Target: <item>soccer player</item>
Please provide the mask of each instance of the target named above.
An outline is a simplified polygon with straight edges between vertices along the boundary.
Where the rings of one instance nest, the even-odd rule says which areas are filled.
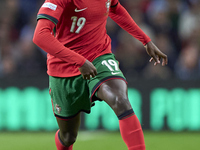
[[[133,110],[128,99],[127,92],[127,85],[125,77],[119,68],[118,63],[111,51],[111,39],[106,33],[106,23],[108,16],[116,22],[121,27],[137,39],[142,42],[151,58],[149,62],[154,61],[154,65],[161,63],[161,58],[163,66],[167,64],[167,56],[160,51],[153,43],[149,37],[139,28],[122,5],[120,4],[118,0],[46,0],[39,10],[37,18],[38,22],[35,30],[33,42],[48,53],[47,60],[47,72],[49,76],[49,86],[53,109],[59,128],[55,135],[55,141],[57,150],[72,150],[76,139],[80,123],[80,111],[90,113],[90,109],[95,100],[103,100],[112,108],[119,120],[120,129],[121,135],[129,150],[145,150],[145,145],[143,133],[140,123]]]

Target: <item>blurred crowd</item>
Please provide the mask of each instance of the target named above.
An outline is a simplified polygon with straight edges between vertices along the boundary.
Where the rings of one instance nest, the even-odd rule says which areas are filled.
[[[121,3],[127,10],[135,21],[157,46],[163,52],[168,55],[168,65],[164,67],[160,65],[155,66],[147,60],[150,59],[145,50],[141,42],[138,41],[121,28],[109,18],[107,25],[107,30],[112,40],[112,50],[116,57],[120,63],[120,67],[126,77],[136,79],[141,77],[148,79],[154,78],[167,79],[176,78],[186,80],[196,79],[200,78],[200,8],[200,0],[119,0]],[[0,78],[11,76],[32,76],[46,73],[46,53],[35,45],[33,44],[32,39],[36,22],[37,11],[45,0],[1,0],[0,5]]]

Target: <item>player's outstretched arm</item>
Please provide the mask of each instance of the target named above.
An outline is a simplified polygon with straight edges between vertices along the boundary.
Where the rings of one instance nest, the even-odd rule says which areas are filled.
[[[151,40],[141,29],[135,22],[124,7],[119,3],[114,7],[111,7],[109,15],[111,19],[115,21],[119,26],[125,30],[130,34],[141,42],[142,42],[145,47],[147,52],[150,56],[151,57],[150,62],[155,61],[154,65],[155,65],[159,64],[161,59],[162,59],[162,64],[163,66],[167,65],[168,60],[166,55],[159,50],[154,44]]]
[[[124,7],[119,3],[115,6],[110,8],[109,17],[116,22],[119,26],[130,34],[135,38],[137,39],[145,45],[152,40],[141,30],[141,29],[135,22]]]
[[[145,47],[148,54],[151,58],[149,61],[152,62],[154,59],[154,62],[155,60],[154,65],[160,64],[162,58],[162,66],[163,66],[167,65],[168,61],[167,55],[166,55],[159,50],[159,48],[157,48],[157,46],[151,41],[147,43],[144,47]]]

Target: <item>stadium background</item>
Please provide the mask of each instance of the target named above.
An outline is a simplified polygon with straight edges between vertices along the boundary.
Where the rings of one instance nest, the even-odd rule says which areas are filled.
[[[134,109],[140,120],[144,129],[145,139],[149,150],[166,149],[182,149],[198,150],[200,146],[199,142],[200,138],[200,87],[200,25],[200,0],[119,0],[128,11],[139,26],[151,37],[153,42],[165,53],[168,55],[169,63],[166,67],[154,66],[148,62],[149,58],[144,49],[141,43],[134,39],[127,33],[121,29],[109,18],[107,25],[108,33],[112,39],[112,50],[116,57],[120,62],[120,67],[129,82],[129,97]],[[53,137],[57,126],[51,109],[50,98],[48,94],[48,77],[46,74],[46,53],[37,47],[32,42],[32,38],[36,22],[36,15],[39,8],[44,0],[1,0],[0,3],[0,107],[0,149],[8,150],[13,149],[39,149],[55,149]],[[76,145],[75,149],[117,149],[126,149],[119,135],[117,119],[109,108],[104,103],[100,102],[92,109],[91,115],[82,115],[82,119],[80,137]],[[100,145],[95,141],[100,141]],[[117,147],[109,147],[113,145]]]

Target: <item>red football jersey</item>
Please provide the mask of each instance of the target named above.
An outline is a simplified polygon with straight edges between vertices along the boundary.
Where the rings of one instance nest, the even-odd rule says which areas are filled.
[[[47,73],[51,76],[65,77],[69,77],[79,75],[80,73],[78,69],[84,63],[85,59],[87,59],[92,62],[96,58],[101,55],[108,53],[111,53],[111,41],[110,37],[106,34],[106,24],[108,15],[124,29],[136,38],[141,41],[144,45],[151,40],[147,35],[146,36],[143,32],[135,23],[125,9],[119,4],[118,0],[57,0],[46,0],[40,9],[38,13],[37,19],[47,19],[52,21],[55,25],[55,38],[68,49],[61,53],[68,56],[63,60],[62,58],[60,49],[56,51],[53,49],[54,53],[52,53],[52,46],[50,48],[51,43],[41,46],[44,50],[51,53],[52,55],[48,54],[47,59],[47,65],[48,69]],[[59,57],[55,56],[60,53]],[[41,33],[44,31],[38,31]],[[48,51],[48,47],[50,50]]]
[[[111,53],[111,40],[106,33],[106,22],[110,5],[114,5],[117,3],[117,0],[113,0],[111,4],[111,0],[97,0],[93,1],[89,0],[46,0],[40,9],[38,13],[37,19],[45,18],[53,21],[56,25],[56,33],[55,37],[64,45],[68,48],[83,56],[90,61],[94,60],[97,57],[103,54]],[[48,74],[52,76],[68,77],[78,75],[80,74],[79,69],[69,62],[64,62],[60,59],[48,54],[47,67],[48,65]],[[58,71],[54,70],[58,68]]]

